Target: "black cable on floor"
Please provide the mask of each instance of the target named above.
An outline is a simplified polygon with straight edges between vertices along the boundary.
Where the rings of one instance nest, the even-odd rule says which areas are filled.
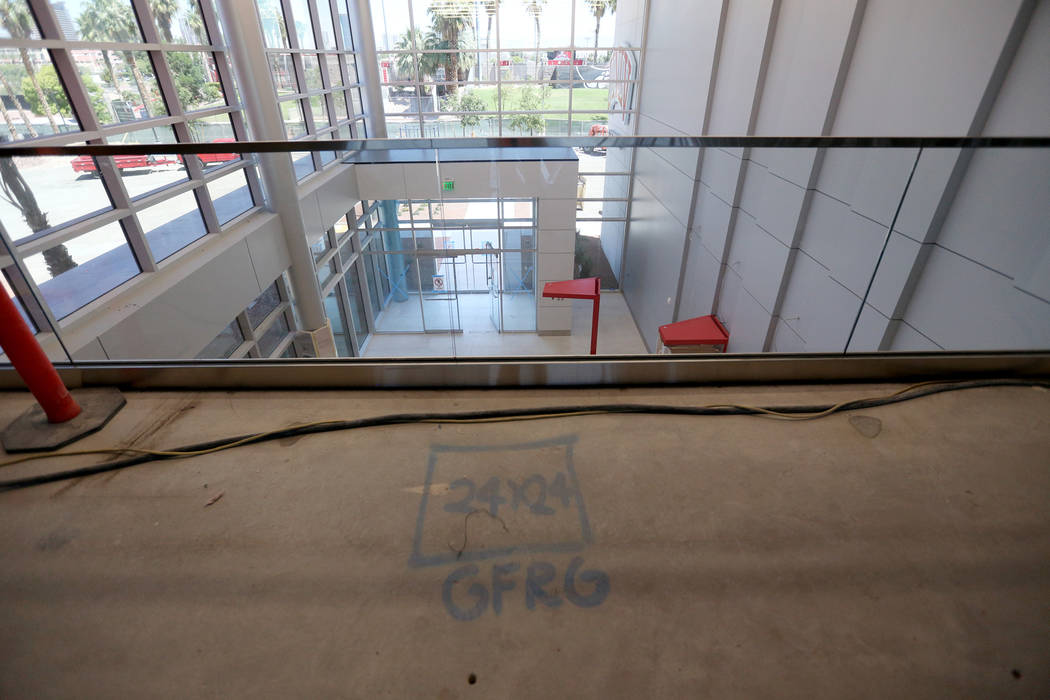
[[[750,407],[738,405],[680,406],[661,404],[600,404],[542,407],[522,409],[497,409],[462,412],[431,412],[394,414],[354,420],[326,422],[261,433],[250,434],[207,441],[159,452],[189,452],[214,451],[286,438],[321,433],[383,426],[440,422],[479,422],[505,420],[527,420],[600,414],[633,414],[699,416],[750,415],[775,415],[805,417],[810,414],[815,418],[846,411],[879,407],[946,392],[987,387],[1050,387],[1050,382],[1024,379],[980,379],[952,383],[919,385],[888,396],[832,404]],[[194,455],[144,454],[98,464],[0,482],[0,491],[8,491],[123,469],[155,461],[187,458]]]

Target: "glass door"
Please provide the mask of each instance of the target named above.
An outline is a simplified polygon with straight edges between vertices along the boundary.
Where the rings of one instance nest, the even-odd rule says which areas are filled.
[[[459,294],[460,281],[466,257],[460,252],[451,252],[442,250],[429,254],[419,254],[420,293],[422,302],[424,331],[430,333],[462,332],[460,313]]]

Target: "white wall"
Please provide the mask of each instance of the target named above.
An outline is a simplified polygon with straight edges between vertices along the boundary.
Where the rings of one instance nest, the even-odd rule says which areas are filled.
[[[966,153],[926,150],[917,161],[915,150],[755,150],[714,148],[659,158],[640,152],[626,253],[624,293],[650,349],[656,346],[659,324],[715,312],[731,331],[731,351],[840,351],[845,350],[1011,348],[1048,347],[1050,337],[1050,153],[1013,151]],[[789,135],[1047,135],[1050,126],[1050,2],[1014,0],[842,0],[734,0],[686,3],[652,0],[640,120],[642,134]],[[694,157],[695,174],[683,164]],[[912,184],[901,202],[913,166]]]

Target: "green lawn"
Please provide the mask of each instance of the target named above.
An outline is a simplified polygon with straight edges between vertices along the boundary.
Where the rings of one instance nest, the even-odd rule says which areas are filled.
[[[599,113],[608,111],[608,88],[575,88],[571,90],[573,97],[573,112],[586,112],[591,111]],[[567,111],[569,106],[570,89],[551,89],[548,97],[541,109],[552,111]],[[497,111],[497,87],[488,87],[486,88],[466,88],[485,102],[485,111]],[[504,87],[503,92],[504,112],[518,109],[519,99],[517,95],[521,87]]]

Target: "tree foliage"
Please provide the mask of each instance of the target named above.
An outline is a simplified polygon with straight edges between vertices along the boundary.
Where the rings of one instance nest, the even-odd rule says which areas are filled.
[[[194,55],[184,52],[168,52],[166,56],[176,87],[179,100],[184,109],[188,111],[201,108],[205,103],[214,102],[222,98],[222,92],[218,83],[210,82],[202,64]]]
[[[524,111],[533,111],[542,110],[550,93],[550,87],[546,85],[541,88],[537,88],[533,86],[522,86],[517,93],[518,100],[517,109]],[[513,114],[508,121],[509,125],[514,129],[534,135],[538,130],[541,134],[545,131],[546,121],[544,115],[532,113],[533,114]]]
[[[37,83],[45,98],[53,111],[61,116],[69,118],[74,116],[73,111],[66,94],[53,66],[45,65],[36,72]],[[90,75],[82,74],[82,80],[91,100],[92,107],[100,118],[108,114],[108,108],[105,102],[102,90]],[[21,82],[21,90],[32,112],[43,113],[44,107],[40,101],[38,93],[29,77],[25,75]]]

